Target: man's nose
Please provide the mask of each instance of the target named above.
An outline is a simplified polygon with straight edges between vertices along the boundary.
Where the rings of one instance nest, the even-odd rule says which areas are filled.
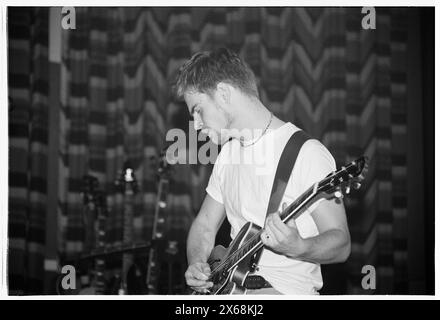
[[[199,116],[197,115],[195,115],[194,118],[194,128],[196,131],[202,129],[203,127],[203,123]]]

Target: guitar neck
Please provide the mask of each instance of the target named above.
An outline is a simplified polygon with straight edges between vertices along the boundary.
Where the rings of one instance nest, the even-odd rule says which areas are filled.
[[[126,189],[124,199],[124,217],[123,240],[124,244],[132,242],[133,236],[133,197],[134,193],[128,186]],[[132,253],[125,252],[122,256],[122,276],[123,286],[127,285],[126,284],[126,280],[128,271],[130,267],[133,262],[133,257]]]
[[[158,188],[158,192],[155,210],[154,217],[152,232],[152,238],[153,240],[162,238],[164,234],[164,225],[165,221],[164,216],[167,200],[169,184],[168,180],[164,178],[160,180]]]
[[[105,265],[105,259],[97,257],[95,259],[95,269],[96,281],[95,285],[96,289],[96,294],[103,294],[105,291],[105,276],[104,274],[106,266]],[[97,224],[98,222],[97,229],[97,247],[101,247],[105,245],[106,241],[106,237],[105,228],[106,217],[104,213],[105,209],[98,207],[97,210]]]
[[[128,243],[132,241],[133,237],[133,193],[131,192],[126,192],[124,199],[124,213],[123,220],[124,218],[123,231],[123,241],[124,243]]]
[[[158,243],[154,240],[159,240],[163,239],[165,231],[165,211],[167,202],[166,202],[168,194],[169,183],[168,179],[162,177],[159,182],[157,198],[152,231],[152,238],[153,244],[150,249],[149,252],[147,275],[146,283],[150,293],[156,293],[157,289],[159,266],[158,252],[156,250],[155,245]]]

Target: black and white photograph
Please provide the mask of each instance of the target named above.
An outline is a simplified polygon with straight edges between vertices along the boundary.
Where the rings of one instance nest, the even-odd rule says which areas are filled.
[[[239,297],[254,295],[256,299],[271,297],[428,296],[436,296],[435,248],[434,141],[435,7],[423,6],[332,6],[219,6],[138,6],[95,6],[91,1],[90,6],[6,6],[6,73],[1,76],[7,83],[7,152],[7,243],[4,247],[7,296],[173,296],[180,297],[220,295]]]

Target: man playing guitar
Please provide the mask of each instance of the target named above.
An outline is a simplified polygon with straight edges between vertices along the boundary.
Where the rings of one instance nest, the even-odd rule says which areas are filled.
[[[231,235],[233,239],[246,222],[250,221],[262,227],[261,238],[264,248],[252,276],[256,281],[247,288],[246,294],[317,294],[323,284],[320,265],[344,262],[350,254],[350,238],[343,203],[333,200],[321,199],[313,204],[297,219],[283,223],[277,213],[266,216],[266,211],[277,165],[284,147],[292,134],[300,129],[291,123],[282,121],[271,113],[260,101],[255,78],[250,68],[235,53],[223,48],[212,51],[196,53],[179,70],[176,82],[176,93],[184,99],[193,118],[195,130],[201,130],[216,144],[223,145],[217,158],[206,190],[207,194],[189,232],[187,246],[188,269],[185,274],[187,285],[199,293],[208,293],[213,284],[209,277],[212,271],[207,261],[214,246],[215,236],[226,216],[231,225]],[[309,187],[336,169],[334,158],[318,140],[310,139],[305,142],[299,153],[281,202],[279,210],[291,203]]]

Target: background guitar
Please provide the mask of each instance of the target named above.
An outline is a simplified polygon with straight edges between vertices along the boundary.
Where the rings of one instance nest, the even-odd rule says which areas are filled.
[[[106,201],[106,194],[101,190],[95,190],[94,197],[93,195],[96,218],[94,225],[95,243],[95,250],[105,247],[106,243],[106,220],[108,216],[108,211]],[[105,256],[94,256],[94,267],[91,272],[92,276],[92,281],[90,286],[80,290],[79,295],[101,295],[106,293],[107,285],[105,276],[106,264]]]
[[[105,259],[105,255],[93,255],[93,253],[98,251],[105,247],[106,243],[106,221],[108,212],[105,193],[99,187],[99,181],[94,175],[84,175],[82,183],[83,213],[84,247],[84,253],[80,257],[70,258],[61,258],[61,265],[74,265],[77,272],[77,280],[76,278],[77,289],[63,289],[61,285],[62,274],[57,278],[56,291],[59,294],[97,295],[106,293],[106,285],[105,272],[106,266]]]
[[[122,191],[124,195],[123,229],[123,245],[131,245],[133,241],[133,214],[134,216],[133,207],[133,200],[134,196],[138,191],[138,185],[134,174],[134,170],[130,163],[127,161],[124,165],[121,175],[115,182],[115,185],[119,191]],[[124,252],[122,255],[122,263],[120,279],[120,285],[117,293],[121,295],[126,294],[130,294],[127,282],[127,277],[129,270],[134,264],[134,255],[130,252]]]
[[[166,160],[164,151],[158,157],[157,172],[159,179],[157,190],[157,195],[152,228],[152,233],[151,237],[152,245],[149,251],[146,282],[149,294],[157,294],[162,265],[160,255],[166,250],[176,255],[176,244],[169,242],[167,248],[165,249],[164,239],[166,231],[166,226],[167,200],[169,188],[171,167]],[[169,277],[168,281],[169,285],[173,280]],[[168,270],[169,275],[173,270]]]

